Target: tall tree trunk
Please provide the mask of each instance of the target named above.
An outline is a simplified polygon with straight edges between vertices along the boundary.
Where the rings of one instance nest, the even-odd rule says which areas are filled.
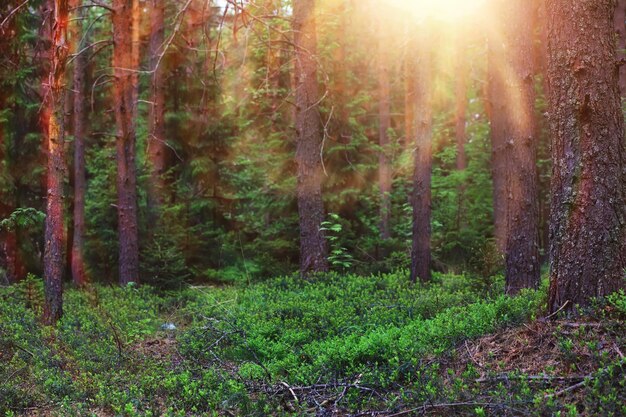
[[[378,88],[379,132],[379,164],[378,168],[380,199],[380,235],[382,239],[389,239],[391,236],[390,229],[391,199],[390,195],[392,190],[392,176],[389,147],[390,144],[388,132],[391,126],[390,81],[389,67],[390,65],[390,58],[388,53],[390,44],[385,37],[379,34],[378,57]],[[380,30],[384,31],[385,28],[381,25]]]
[[[321,226],[324,219],[324,208],[321,189],[323,176],[320,153],[322,140],[321,123],[318,108],[319,94],[318,90],[316,54],[317,44],[315,17],[315,0],[293,0],[293,25],[295,49],[296,117],[296,130],[297,138],[296,151],[297,173],[297,194],[300,230],[300,270],[302,274],[328,270],[327,253],[327,244]]]
[[[119,237],[119,280],[122,285],[139,280],[139,272],[136,171],[135,150],[136,143],[134,118],[135,94],[133,79],[133,51],[132,47],[133,19],[133,0],[113,0],[113,36],[114,40],[113,63],[115,80],[113,88],[113,97],[117,130],[116,139],[117,161],[118,223]]]
[[[617,0],[614,18],[615,30],[617,34],[617,46],[619,59],[626,59],[626,0]],[[619,65],[619,84],[622,97],[626,96],[626,65]]]
[[[534,81],[533,16],[532,3],[525,0],[498,0],[493,3],[496,29],[492,33],[489,45],[492,57],[489,63],[496,66],[490,69],[492,77],[491,101],[496,104],[491,119],[494,142],[501,146],[497,151],[504,160],[501,171],[495,171],[493,175],[504,180],[503,194],[496,196],[505,203],[506,217],[505,242],[505,268],[506,290],[507,294],[517,294],[522,288],[537,288],[540,278],[538,243],[538,199],[536,155],[537,138],[534,110],[535,100]]]
[[[73,172],[74,180],[73,236],[71,254],[71,271],[73,283],[77,286],[83,286],[87,283],[87,279],[84,260],[85,218],[86,171],[85,162],[85,147],[87,116],[86,100],[87,94],[87,84],[85,79],[87,70],[87,54],[82,53],[74,59],[73,86],[74,111],[73,115],[74,133],[74,168]],[[76,52],[81,51],[87,42],[81,40],[83,36],[82,21],[84,14],[84,8],[78,6],[82,6],[82,0],[74,0],[73,7],[78,7],[76,16],[79,20],[72,25],[72,37]]]
[[[550,116],[552,139],[552,196],[550,238],[550,269],[549,309],[552,313],[567,304],[567,309],[573,308],[575,304],[587,304],[592,297],[605,295],[624,286],[624,218],[626,206],[624,195],[624,172],[625,166],[624,125],[620,102],[619,81],[613,24],[614,0],[547,0],[549,44],[548,74],[550,87]]]
[[[502,30],[497,27],[500,17],[495,14],[489,19],[496,27],[491,29],[488,36],[488,59],[487,104],[487,111],[490,121],[490,130],[492,154],[491,165],[493,188],[493,206],[494,236],[498,250],[504,254],[506,249],[507,209],[506,179],[507,165],[506,149],[507,127],[507,118],[504,114],[509,105],[504,78],[500,73],[505,67],[504,58],[505,48],[502,43],[503,39]],[[495,5],[498,0],[489,4]],[[506,24],[511,22],[502,22]]]
[[[69,47],[67,40],[68,10],[68,0],[50,0],[50,8],[51,12],[48,24],[51,25],[50,63],[49,74],[45,89],[46,94],[44,106],[47,118],[47,191],[44,258],[44,284],[45,292],[44,321],[49,324],[55,323],[62,316],[62,282],[65,267],[64,184],[65,171],[64,150],[64,137],[65,133],[64,116],[65,102],[64,79]]]
[[[414,160],[413,187],[411,199],[413,210],[413,229],[410,278],[414,283],[418,279],[424,282],[431,280],[431,271],[430,267],[431,259],[431,183],[432,161],[432,94],[433,72],[430,46],[425,36],[420,34],[422,38],[417,42],[416,89],[415,93],[416,111],[416,118],[414,134],[415,147]]]
[[[150,37],[149,41],[150,69],[154,71],[151,77],[151,89],[152,103],[149,118],[148,156],[151,168],[150,175],[149,205],[152,211],[163,204],[166,185],[164,175],[167,168],[167,153],[165,123],[165,90],[163,84],[163,63],[160,59],[164,45],[164,0],[152,0],[150,12]]]

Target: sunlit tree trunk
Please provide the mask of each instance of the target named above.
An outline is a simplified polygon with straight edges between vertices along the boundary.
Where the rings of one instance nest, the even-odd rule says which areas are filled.
[[[167,168],[167,154],[165,120],[165,93],[163,75],[163,67],[164,63],[161,57],[164,52],[164,0],[152,0],[150,4],[150,36],[149,40],[150,70],[155,71],[151,75],[151,103],[149,118],[148,155],[151,169],[150,174],[150,181],[149,204],[151,209],[155,209],[163,204],[166,185],[164,175]]]
[[[494,183],[498,178],[499,186],[495,195],[498,205],[503,206],[505,219],[503,236],[497,236],[504,240],[506,290],[507,294],[515,294],[524,288],[536,288],[539,282],[538,223],[538,200],[536,157],[537,136],[534,117],[535,96],[534,91],[533,4],[525,0],[499,0],[492,2],[494,15],[493,24],[489,39],[490,100],[492,104],[491,128],[494,147],[494,160],[499,161],[494,167]]]
[[[413,229],[410,278],[414,282],[418,280],[425,282],[431,280],[431,242],[431,184],[432,162],[432,127],[433,123],[432,94],[433,71],[432,67],[431,50],[425,35],[420,34],[421,39],[416,43],[416,88],[415,92],[416,112],[416,118],[413,137],[415,147],[414,158],[413,188],[411,198],[413,210]]]
[[[504,82],[499,73],[501,64],[499,62],[504,53],[504,48],[501,43],[500,37],[502,36],[496,28],[492,28],[489,34],[488,61],[487,102],[487,113],[490,120],[490,132],[492,153],[491,162],[493,189],[493,207],[494,235],[497,247],[501,253],[505,253],[506,239],[507,215],[506,208],[507,204],[506,185],[507,159],[505,154],[506,146],[507,125],[506,120],[503,114],[508,105],[503,83]],[[489,19],[496,25],[498,17]]]
[[[119,238],[119,280],[122,285],[139,280],[138,234],[137,213],[137,198],[135,148],[136,144],[134,112],[135,100],[135,91],[133,81],[133,51],[132,47],[133,19],[133,0],[113,0],[113,30],[114,48],[112,60],[115,80],[113,86],[113,98],[117,131],[116,137],[117,163],[118,222]]]
[[[74,138],[74,165],[73,169],[74,185],[73,232],[71,255],[71,271],[73,283],[78,286],[84,286],[87,281],[84,259],[85,217],[86,172],[85,163],[85,147],[87,120],[86,92],[87,54],[83,52],[74,58],[73,83],[73,95],[74,103],[73,116]],[[83,36],[82,21],[84,14],[84,8],[77,8],[76,18],[80,19],[72,24],[72,40],[75,52],[80,52],[87,42],[80,42]],[[73,8],[82,5],[82,0],[73,0]]]
[[[548,74],[550,86],[550,116],[552,139],[552,196],[550,238],[550,270],[549,309],[552,313],[567,304],[566,309],[572,309],[575,304],[587,304],[592,297],[602,296],[624,286],[624,226],[626,203],[624,196],[624,171],[625,167],[624,124],[621,110],[616,50],[614,39],[614,0],[577,1],[563,0],[547,0],[548,46]]]
[[[50,0],[50,9],[51,13],[47,24],[51,24],[50,62],[48,79],[45,84],[44,109],[47,120],[46,128],[47,132],[47,191],[44,248],[44,284],[45,292],[44,321],[49,324],[55,323],[62,316],[62,283],[65,267],[64,182],[65,175],[64,146],[64,137],[65,133],[64,116],[65,103],[64,80],[69,47],[67,38],[68,12],[68,0]]]
[[[379,126],[379,164],[378,169],[380,200],[380,235],[382,239],[388,239],[391,237],[390,228],[391,201],[392,181],[392,176],[389,147],[390,143],[389,136],[389,130],[391,125],[390,79],[389,68],[390,64],[389,49],[389,43],[382,34],[385,29],[383,24],[380,28],[378,51],[378,96]]]
[[[323,176],[321,161],[321,144],[322,140],[321,123],[318,108],[319,94],[318,90],[316,54],[317,42],[315,19],[315,0],[293,0],[293,25],[295,49],[295,72],[296,128],[297,138],[296,151],[297,173],[297,195],[300,230],[300,268],[302,275],[311,272],[328,270],[327,253],[327,244],[321,226],[324,216],[324,208],[321,188]]]
[[[626,0],[617,0],[614,18],[615,30],[617,34],[617,41],[618,57],[621,59],[626,59]],[[619,84],[622,97],[626,96],[626,65],[623,64],[619,66]]]

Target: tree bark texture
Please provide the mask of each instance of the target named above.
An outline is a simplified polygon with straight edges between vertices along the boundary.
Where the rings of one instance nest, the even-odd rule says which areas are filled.
[[[500,17],[494,12],[490,19],[495,27],[491,28],[488,38],[487,89],[487,113],[490,120],[490,130],[492,154],[491,163],[493,190],[493,208],[494,236],[498,250],[504,255],[506,248],[506,242],[507,210],[506,179],[507,161],[505,153],[506,146],[507,124],[504,113],[509,105],[508,98],[504,89],[504,80],[499,73],[505,66],[502,58],[505,51],[501,31],[497,23]],[[497,0],[490,4],[497,4]],[[510,22],[504,22],[502,26]]]
[[[592,297],[605,295],[624,286],[624,211],[626,207],[624,195],[624,126],[620,97],[613,21],[615,4],[613,0],[548,0],[547,4],[548,44],[548,74],[550,86],[550,116],[552,139],[552,160],[553,166],[551,190],[552,194],[550,236],[550,268],[549,309],[552,313],[567,304],[566,310],[577,304],[587,304]]]
[[[148,203],[151,209],[157,208],[163,204],[166,185],[164,176],[167,169],[167,151],[165,121],[165,94],[163,74],[163,63],[160,57],[164,52],[164,14],[165,6],[163,0],[152,0],[150,6],[150,35],[149,42],[150,68],[153,72],[150,85],[151,89],[152,103],[150,109],[149,120],[148,156],[150,163],[150,186]]]
[[[71,253],[71,271],[73,283],[78,287],[86,285],[87,279],[84,257],[85,225],[85,204],[86,182],[85,151],[85,143],[87,132],[87,85],[86,81],[87,65],[87,53],[82,53],[74,58],[73,85],[74,112],[73,116],[74,138],[74,165],[73,169],[74,185],[73,230],[73,235]],[[73,5],[76,9],[78,21],[72,25],[72,41],[75,46],[74,51],[79,52],[85,47],[86,41],[80,41],[83,37],[82,22],[85,9],[77,6],[82,5],[82,0],[74,0]]]
[[[47,24],[51,24],[50,60],[48,80],[45,84],[44,111],[47,118],[46,130],[47,146],[47,190],[46,213],[44,245],[44,286],[45,292],[44,321],[49,324],[55,324],[62,315],[62,283],[65,267],[64,181],[65,176],[64,143],[65,128],[64,115],[65,103],[64,80],[69,48],[67,33],[69,7],[67,0],[49,0],[51,15]]]
[[[135,99],[135,92],[133,80],[133,50],[132,46],[133,20],[133,0],[113,0],[113,36],[114,40],[113,63],[115,81],[113,87],[113,97],[117,130],[116,137],[117,167],[118,220],[119,242],[119,281],[122,286],[130,282],[139,282],[139,266],[138,243],[136,164],[135,158],[136,150],[136,140],[134,114]]]
[[[538,241],[538,198],[536,156],[537,136],[534,117],[534,107],[535,101],[534,80],[533,14],[532,3],[525,0],[497,0],[492,3],[495,15],[494,28],[489,39],[490,100],[493,106],[491,122],[494,157],[494,182],[497,177],[499,183],[494,196],[504,214],[504,228],[503,235],[504,243],[506,290],[507,294],[517,294],[522,288],[537,288],[540,279]]]
[[[319,94],[318,90],[316,54],[317,42],[315,19],[315,0],[295,0],[293,4],[293,26],[295,47],[296,127],[297,196],[300,230],[300,269],[302,274],[328,270],[327,245],[321,226],[325,215],[321,189],[323,176],[321,161],[321,153],[322,137],[320,116],[318,110]]]
[[[626,0],[617,0],[614,16],[615,31],[617,35],[617,46],[619,59],[626,59]],[[626,65],[623,64],[619,66],[619,83],[621,95],[622,97],[626,96]]]
[[[433,124],[432,93],[433,74],[431,52],[426,35],[418,35],[422,37],[416,44],[416,59],[415,118],[413,138],[414,144],[414,169],[412,181],[413,185],[411,200],[413,211],[413,228],[410,277],[413,282],[419,280],[425,282],[431,280],[431,184],[432,162],[432,128]]]

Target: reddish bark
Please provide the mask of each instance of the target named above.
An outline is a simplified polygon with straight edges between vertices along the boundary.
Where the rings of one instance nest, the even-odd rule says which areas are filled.
[[[500,62],[500,57],[504,56],[504,48],[499,39],[500,35],[498,29],[492,29],[489,40],[488,57],[487,106],[487,113],[491,122],[490,130],[492,153],[491,164],[493,188],[493,203],[494,235],[497,247],[501,253],[505,253],[507,221],[506,202],[507,197],[506,190],[506,174],[507,170],[506,147],[507,126],[506,117],[498,117],[504,114],[509,105],[504,85],[504,81],[499,73],[500,68],[504,68],[504,64]],[[492,22],[497,22],[500,17],[493,17]]]
[[[572,309],[575,304],[587,304],[591,298],[608,294],[624,285],[624,223],[626,204],[624,196],[625,172],[624,126],[619,89],[619,78],[613,26],[614,0],[584,0],[573,2],[566,0],[550,0],[546,2],[548,31],[548,75],[550,87],[550,111],[553,171],[551,188],[552,196],[550,234],[550,266],[549,311],[554,312],[566,305],[565,309]]]
[[[74,107],[73,117],[74,139],[74,165],[73,169],[74,185],[73,230],[71,253],[71,271],[73,283],[77,286],[84,286],[87,282],[86,270],[84,260],[85,218],[86,171],[85,164],[85,147],[87,116],[86,100],[87,94],[86,74],[87,70],[87,56],[84,52],[74,58],[73,85],[73,95]],[[76,52],[82,51],[86,42],[80,42],[83,36],[82,21],[80,20],[72,25],[72,41]],[[77,18],[82,19],[84,15],[84,8],[77,8]],[[76,7],[82,4],[82,0],[74,0],[73,6]]]
[[[153,72],[150,85],[151,89],[152,102],[149,117],[148,157],[151,165],[150,178],[149,206],[153,209],[162,205],[164,200],[165,182],[164,175],[167,168],[167,153],[165,123],[165,91],[163,85],[163,63],[160,59],[164,44],[164,0],[152,0],[150,12],[150,34],[149,43],[150,67]]]
[[[9,229],[3,227],[0,231],[0,266],[5,269],[5,278],[8,283],[14,283],[25,277],[26,271],[21,259],[16,230],[13,228]],[[15,208],[13,192],[11,186],[10,162],[8,158],[7,151],[9,147],[8,136],[4,135],[4,125],[0,123],[0,177],[3,181],[0,185],[0,220],[8,218]],[[10,48],[14,31],[14,20],[10,20],[4,30],[0,31],[0,35],[5,37],[5,41],[0,43],[0,53],[4,57],[10,57],[7,59],[12,59]],[[7,95],[4,91],[0,91],[0,108],[3,109],[7,107]]]
[[[133,0],[113,0],[113,32],[114,48],[112,60],[115,79],[113,86],[113,97],[117,130],[116,138],[117,164],[118,221],[119,239],[119,281],[122,286],[130,282],[138,282],[139,276],[138,231],[137,214],[137,180],[135,154],[136,154],[135,116],[135,91],[133,79],[133,57],[132,38],[134,22],[133,15]]]
[[[65,125],[64,120],[65,99],[64,86],[64,78],[69,48],[67,36],[68,16],[68,0],[50,0],[50,6],[51,13],[47,24],[51,25],[50,61],[49,76],[45,85],[44,107],[47,118],[47,190],[46,213],[44,247],[44,284],[45,292],[44,321],[49,324],[54,324],[62,316],[62,282],[65,266],[64,181],[65,173],[64,146]]]
[[[615,30],[617,34],[617,39],[618,59],[626,59],[626,0],[617,0],[614,16],[614,20]],[[622,97],[626,96],[626,65],[623,64],[619,66],[619,84]]]
[[[494,142],[502,146],[496,151],[501,153],[503,171],[497,171],[493,174],[504,180],[504,187],[497,199],[505,204],[505,268],[506,290],[507,294],[517,294],[522,288],[537,288],[540,279],[538,243],[538,198],[536,157],[537,135],[534,117],[534,106],[535,102],[534,83],[533,10],[528,0],[501,0],[493,3],[497,24],[489,45],[495,55],[490,61],[492,77],[491,101],[495,104],[491,120]]]
[[[300,270],[302,274],[328,270],[327,245],[321,226],[324,216],[324,208],[322,196],[322,183],[323,173],[320,154],[322,140],[321,123],[318,108],[319,94],[318,90],[316,54],[317,43],[314,0],[293,0],[293,25],[295,49],[295,62],[296,130],[297,136],[296,151],[297,173],[297,195],[300,230]]]
[[[413,189],[411,199],[413,210],[413,230],[410,279],[414,282],[418,280],[425,282],[431,279],[431,187],[432,159],[432,127],[433,123],[432,96],[432,66],[431,51],[427,40],[423,37],[417,45],[416,86],[415,96],[416,108],[416,117],[414,139],[415,148],[414,155]]]

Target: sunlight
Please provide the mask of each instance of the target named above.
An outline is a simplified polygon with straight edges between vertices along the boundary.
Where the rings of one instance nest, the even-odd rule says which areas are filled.
[[[461,19],[466,18],[478,12],[485,5],[485,0],[394,0],[401,9],[418,17],[432,17],[447,22],[455,22]]]

